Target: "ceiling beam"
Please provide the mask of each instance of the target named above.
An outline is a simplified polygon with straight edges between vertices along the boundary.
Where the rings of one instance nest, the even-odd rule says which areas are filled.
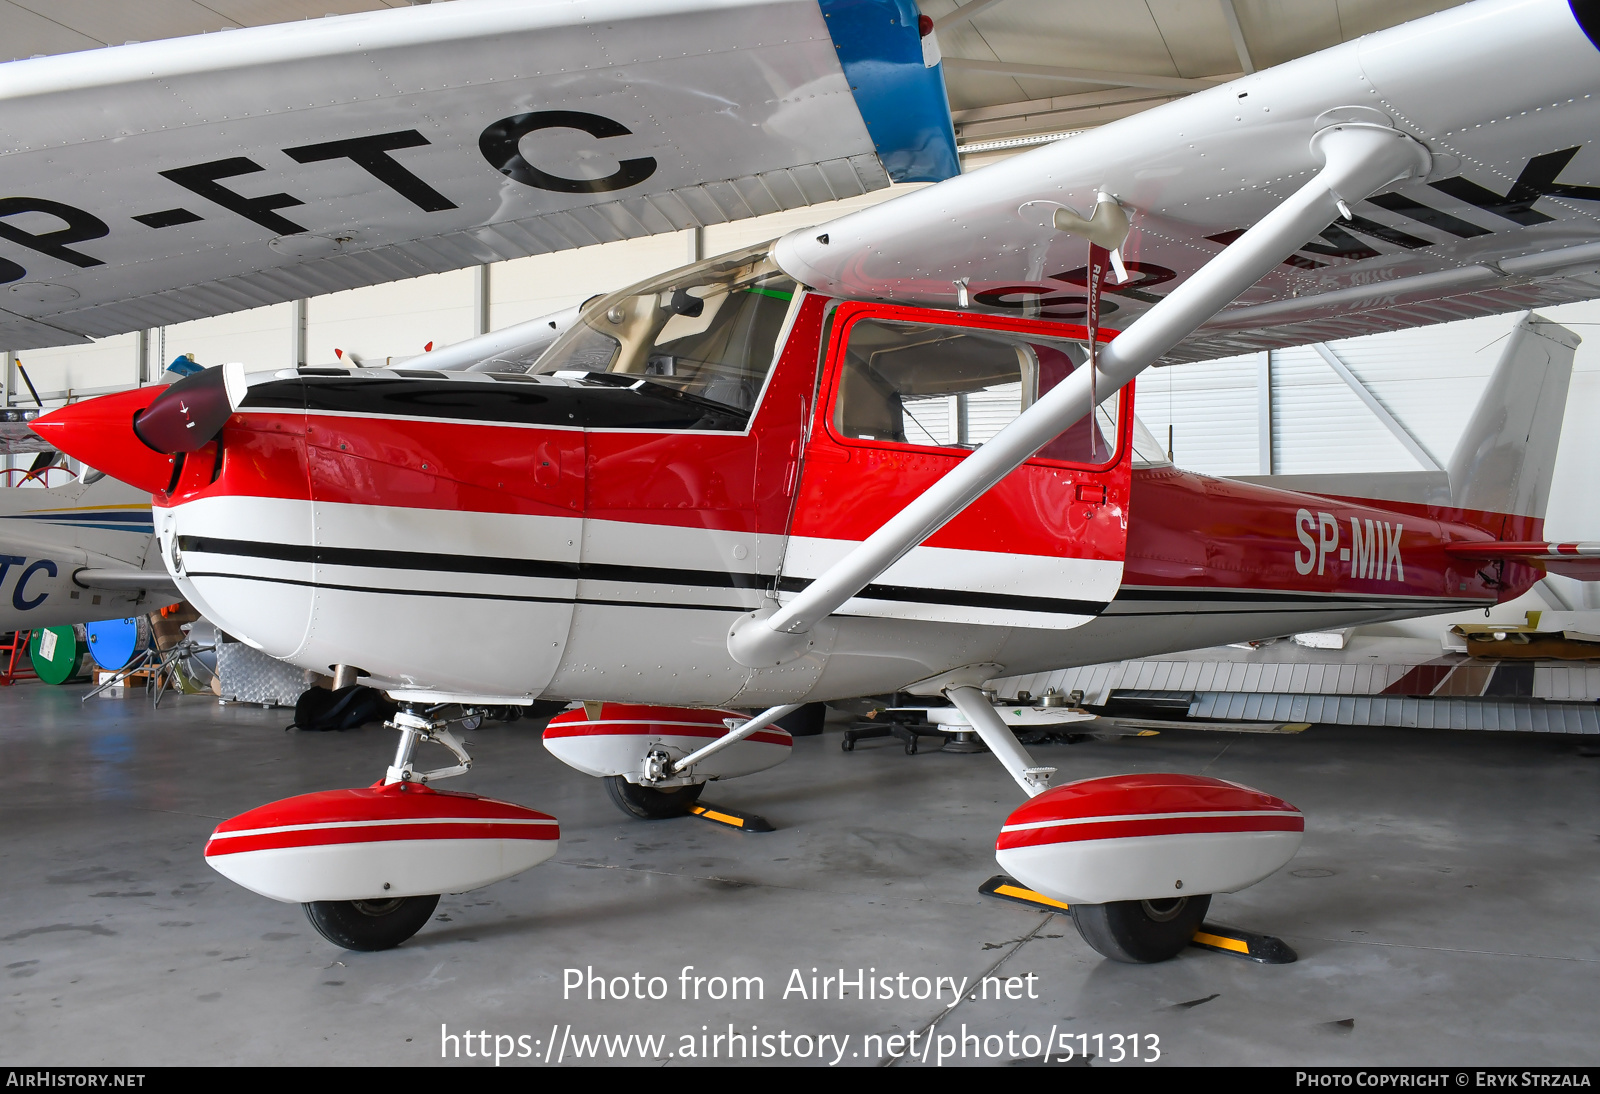
[[[1256,69],[1247,47],[1233,0],[1219,0],[1237,55],[1244,73],[1254,73]]]
[[[932,29],[936,32],[954,24],[969,19],[985,9],[1002,1],[1000,0],[969,0],[950,12],[934,21]]]
[[[983,72],[1016,77],[1049,79],[1100,85],[1143,88],[1187,93],[1206,89],[1233,76],[1190,79],[1121,72],[1104,72],[1072,68],[953,57],[947,55],[942,59],[946,70]]]

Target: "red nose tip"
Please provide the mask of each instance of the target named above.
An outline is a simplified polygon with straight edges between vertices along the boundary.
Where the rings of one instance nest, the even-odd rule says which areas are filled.
[[[134,421],[166,388],[147,387],[90,399],[63,407],[32,421],[32,428],[55,448],[113,477],[152,493],[160,493],[167,489],[173,474],[173,457],[155,451],[139,439],[134,430]]]

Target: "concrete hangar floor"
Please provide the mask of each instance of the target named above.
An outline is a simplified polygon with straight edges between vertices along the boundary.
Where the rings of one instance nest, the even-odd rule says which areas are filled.
[[[424,1064],[545,1063],[630,1062],[689,1063],[711,1054],[784,1063],[880,1064],[913,1045],[929,1062],[1004,1064],[1055,1036],[1052,1063],[1134,1066],[1173,1064],[1590,1064],[1600,952],[1600,758],[1576,737],[1317,727],[1297,736],[1179,732],[1040,749],[1069,778],[1153,769],[1203,773],[1268,789],[1301,806],[1308,820],[1304,847],[1287,869],[1242,894],[1216,898],[1208,920],[1281,936],[1301,959],[1272,967],[1193,948],[1161,966],[1116,965],[1087,948],[1068,919],[978,895],[994,872],[993,837],[1018,792],[991,757],[927,751],[908,757],[892,738],[841,752],[839,725],[798,742],[788,763],[709,792],[710,801],[763,814],[778,830],[745,834],[698,819],[626,820],[596,782],[560,765],[541,747],[537,722],[491,723],[471,735],[476,768],[450,787],[506,798],[559,816],[563,840],[557,858],[515,879],[440,902],[434,921],[398,950],[346,953],[323,941],[296,908],[239,889],[206,867],[201,850],[216,821],[287,794],[373,782],[393,749],[391,730],[286,734],[287,713],[181,695],[154,712],[142,695],[80,702],[81,688],[23,684],[0,691],[0,1044],[8,1064]],[[994,990],[949,1008],[954,983],[973,995],[990,975]],[[591,976],[607,979],[607,999],[589,999]]]

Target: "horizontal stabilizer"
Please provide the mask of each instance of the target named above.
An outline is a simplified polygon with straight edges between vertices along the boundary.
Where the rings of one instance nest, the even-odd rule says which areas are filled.
[[[1600,580],[1600,542],[1566,542],[1527,541],[1523,542],[1467,542],[1447,544],[1444,549],[1447,554],[1462,559],[1487,562],[1516,561],[1540,566],[1548,571],[1581,580]]]

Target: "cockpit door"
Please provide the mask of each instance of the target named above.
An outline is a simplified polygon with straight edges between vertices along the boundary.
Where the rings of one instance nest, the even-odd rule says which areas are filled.
[[[1060,324],[846,302],[833,315],[823,383],[804,458],[780,591],[792,596],[1087,360],[1084,330]],[[1066,431],[842,607],[840,614],[1066,630],[1084,624],[1101,612],[1120,586],[1126,549],[1132,430],[1131,387],[1106,399],[1095,412]]]

